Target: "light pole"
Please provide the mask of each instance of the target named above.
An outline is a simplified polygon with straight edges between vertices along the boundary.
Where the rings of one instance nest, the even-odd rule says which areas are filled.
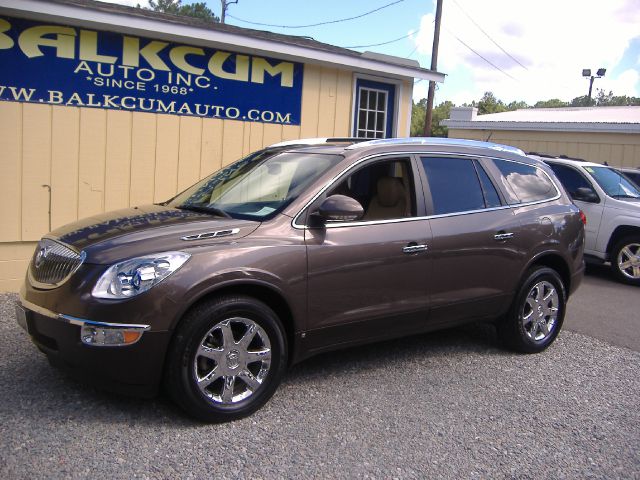
[[[590,79],[588,96],[590,101],[592,98],[592,89],[593,83],[596,78],[600,78],[605,76],[606,70],[605,68],[599,68],[596,73],[596,75],[591,75],[591,69],[583,69],[582,72],[582,76]]]

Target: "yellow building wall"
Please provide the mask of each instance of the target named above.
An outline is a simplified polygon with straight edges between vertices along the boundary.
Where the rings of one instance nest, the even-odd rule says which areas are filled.
[[[514,146],[520,148],[526,152],[533,152],[568,156],[598,163],[607,162],[610,166],[629,167],[640,167],[640,134],[563,132],[529,131],[513,131],[454,129],[449,129],[449,137],[482,140]]]
[[[27,266],[37,241],[50,230],[89,215],[133,205],[164,201],[209,174],[253,151],[280,141],[309,137],[350,136],[353,83],[353,72],[305,64],[302,100],[301,126],[294,126],[135,112],[10,102],[0,102],[0,291],[17,291],[22,283]],[[51,186],[51,212],[49,216],[49,191],[44,185]]]

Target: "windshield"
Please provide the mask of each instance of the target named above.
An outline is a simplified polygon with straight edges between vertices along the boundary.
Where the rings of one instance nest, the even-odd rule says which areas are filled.
[[[343,159],[341,155],[334,155],[310,153],[282,153],[278,150],[269,149],[256,152],[240,160],[204,179],[171,200],[168,205],[178,208],[206,212],[216,215],[257,220],[264,220],[281,211],[301,194],[306,187]]]
[[[606,167],[596,167],[586,166],[585,169],[596,181],[605,192],[608,195],[614,198],[640,198],[640,192],[636,186],[625,177],[613,169]]]

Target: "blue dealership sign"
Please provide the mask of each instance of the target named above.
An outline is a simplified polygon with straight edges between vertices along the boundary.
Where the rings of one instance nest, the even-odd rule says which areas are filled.
[[[303,64],[258,56],[155,40],[129,35],[0,16],[0,100],[125,110],[294,125],[300,125],[303,72]]]

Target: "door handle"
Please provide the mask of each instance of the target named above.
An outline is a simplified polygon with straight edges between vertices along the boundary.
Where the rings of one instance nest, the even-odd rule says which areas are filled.
[[[403,249],[403,253],[408,254],[418,253],[424,251],[428,250],[428,245],[424,244],[418,244],[414,242],[411,242],[411,243],[404,247]]]
[[[494,239],[497,241],[503,241],[512,238],[514,235],[514,233],[510,232],[499,232],[494,235]]]

